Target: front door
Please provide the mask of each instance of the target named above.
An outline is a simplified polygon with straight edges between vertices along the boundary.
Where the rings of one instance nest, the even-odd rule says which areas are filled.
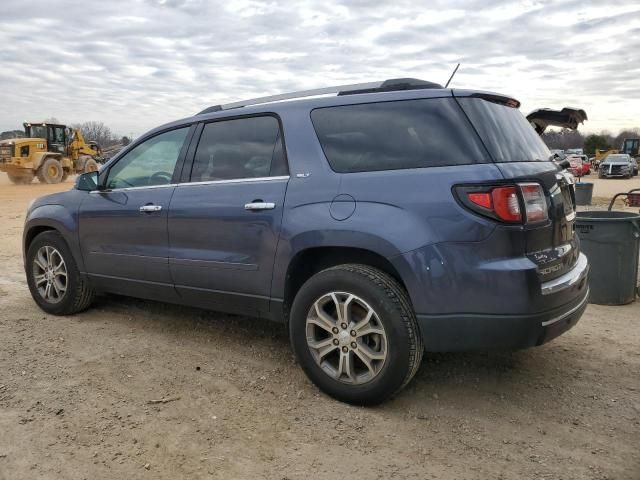
[[[195,154],[189,182],[180,184],[176,187],[169,210],[169,267],[177,290],[183,299],[200,306],[238,313],[257,314],[268,309],[273,264],[280,230],[285,193],[289,177],[278,120],[271,115],[219,121],[205,124]]]
[[[189,128],[184,127],[159,134],[145,141],[132,149],[101,175],[108,175],[104,184],[107,190],[90,192],[80,208],[80,238],[85,266],[93,284],[106,290],[137,296],[155,298],[160,294],[172,298],[176,296],[169,273],[168,258],[167,218],[170,200],[175,188],[174,177],[179,158],[184,155],[185,141]]]

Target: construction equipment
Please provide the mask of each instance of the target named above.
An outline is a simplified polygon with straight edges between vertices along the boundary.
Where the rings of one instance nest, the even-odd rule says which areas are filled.
[[[616,149],[607,149],[609,150],[601,149],[596,149],[595,152],[595,160],[597,164],[605,160],[608,155],[612,154],[616,154],[620,153],[620,151]]]
[[[52,184],[64,181],[69,174],[96,171],[101,154],[100,147],[94,142],[86,142],[80,130],[69,128],[62,124],[40,123],[24,123],[25,138],[17,138],[0,141],[0,171],[6,172],[13,183],[20,184],[28,184],[32,182],[33,178],[37,175],[40,182]]]
[[[620,153],[624,153],[629,155],[633,157],[640,157],[640,138],[624,138]]]

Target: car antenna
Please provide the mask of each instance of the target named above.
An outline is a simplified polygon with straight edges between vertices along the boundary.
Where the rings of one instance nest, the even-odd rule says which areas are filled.
[[[448,80],[444,88],[447,88],[448,87],[450,83],[457,71],[460,65],[460,63],[458,63],[455,68]]]

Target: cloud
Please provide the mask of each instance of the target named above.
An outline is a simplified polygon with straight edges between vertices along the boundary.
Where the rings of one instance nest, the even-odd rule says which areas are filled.
[[[62,1],[30,0],[28,10],[18,2],[4,2],[0,8],[0,130],[15,129],[24,121],[55,116],[68,123],[100,119],[120,133],[137,135],[161,123],[193,114],[209,105],[291,90],[408,76],[444,83],[456,62],[463,63],[452,86],[505,92],[521,100],[524,112],[540,107],[561,107],[569,103],[586,108],[590,118],[586,130],[615,129],[638,126],[640,106],[640,5],[622,1],[597,2],[571,0],[537,1],[464,0],[421,2],[401,0],[387,3],[371,0],[282,2],[245,0],[222,2],[200,0]]]

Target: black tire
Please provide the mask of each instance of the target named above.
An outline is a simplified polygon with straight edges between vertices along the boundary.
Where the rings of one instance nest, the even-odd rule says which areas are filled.
[[[67,244],[58,231],[45,231],[34,238],[27,251],[26,262],[26,273],[28,284],[32,297],[41,309],[48,313],[56,315],[70,315],[87,309],[91,304],[95,294],[79,271],[75,261]],[[52,303],[46,300],[39,291],[35,281],[34,264],[35,258],[41,248],[46,246],[52,247],[59,252],[65,264],[67,273],[66,290],[59,301]]]
[[[378,269],[364,265],[354,264],[345,264],[326,269],[312,276],[299,290],[292,304],[289,324],[291,344],[299,363],[310,380],[324,392],[338,400],[357,405],[375,405],[381,403],[398,392],[412,379],[419,367],[423,353],[423,345],[414,312],[406,292],[395,279]],[[375,312],[386,333],[386,359],[376,375],[366,383],[354,384],[343,383],[325,372],[316,361],[307,343],[307,316],[317,300],[331,292],[343,292],[355,295],[366,302]]]
[[[34,174],[30,172],[25,174],[20,175],[8,174],[9,179],[12,183],[17,184],[31,184],[34,178]]]
[[[84,166],[83,173],[86,173],[98,171],[99,168],[97,162],[92,158],[88,158],[85,163]]]
[[[37,173],[39,181],[42,183],[51,184],[61,183],[64,171],[62,166],[59,161],[55,158],[51,157],[47,157],[42,163],[39,168]]]

